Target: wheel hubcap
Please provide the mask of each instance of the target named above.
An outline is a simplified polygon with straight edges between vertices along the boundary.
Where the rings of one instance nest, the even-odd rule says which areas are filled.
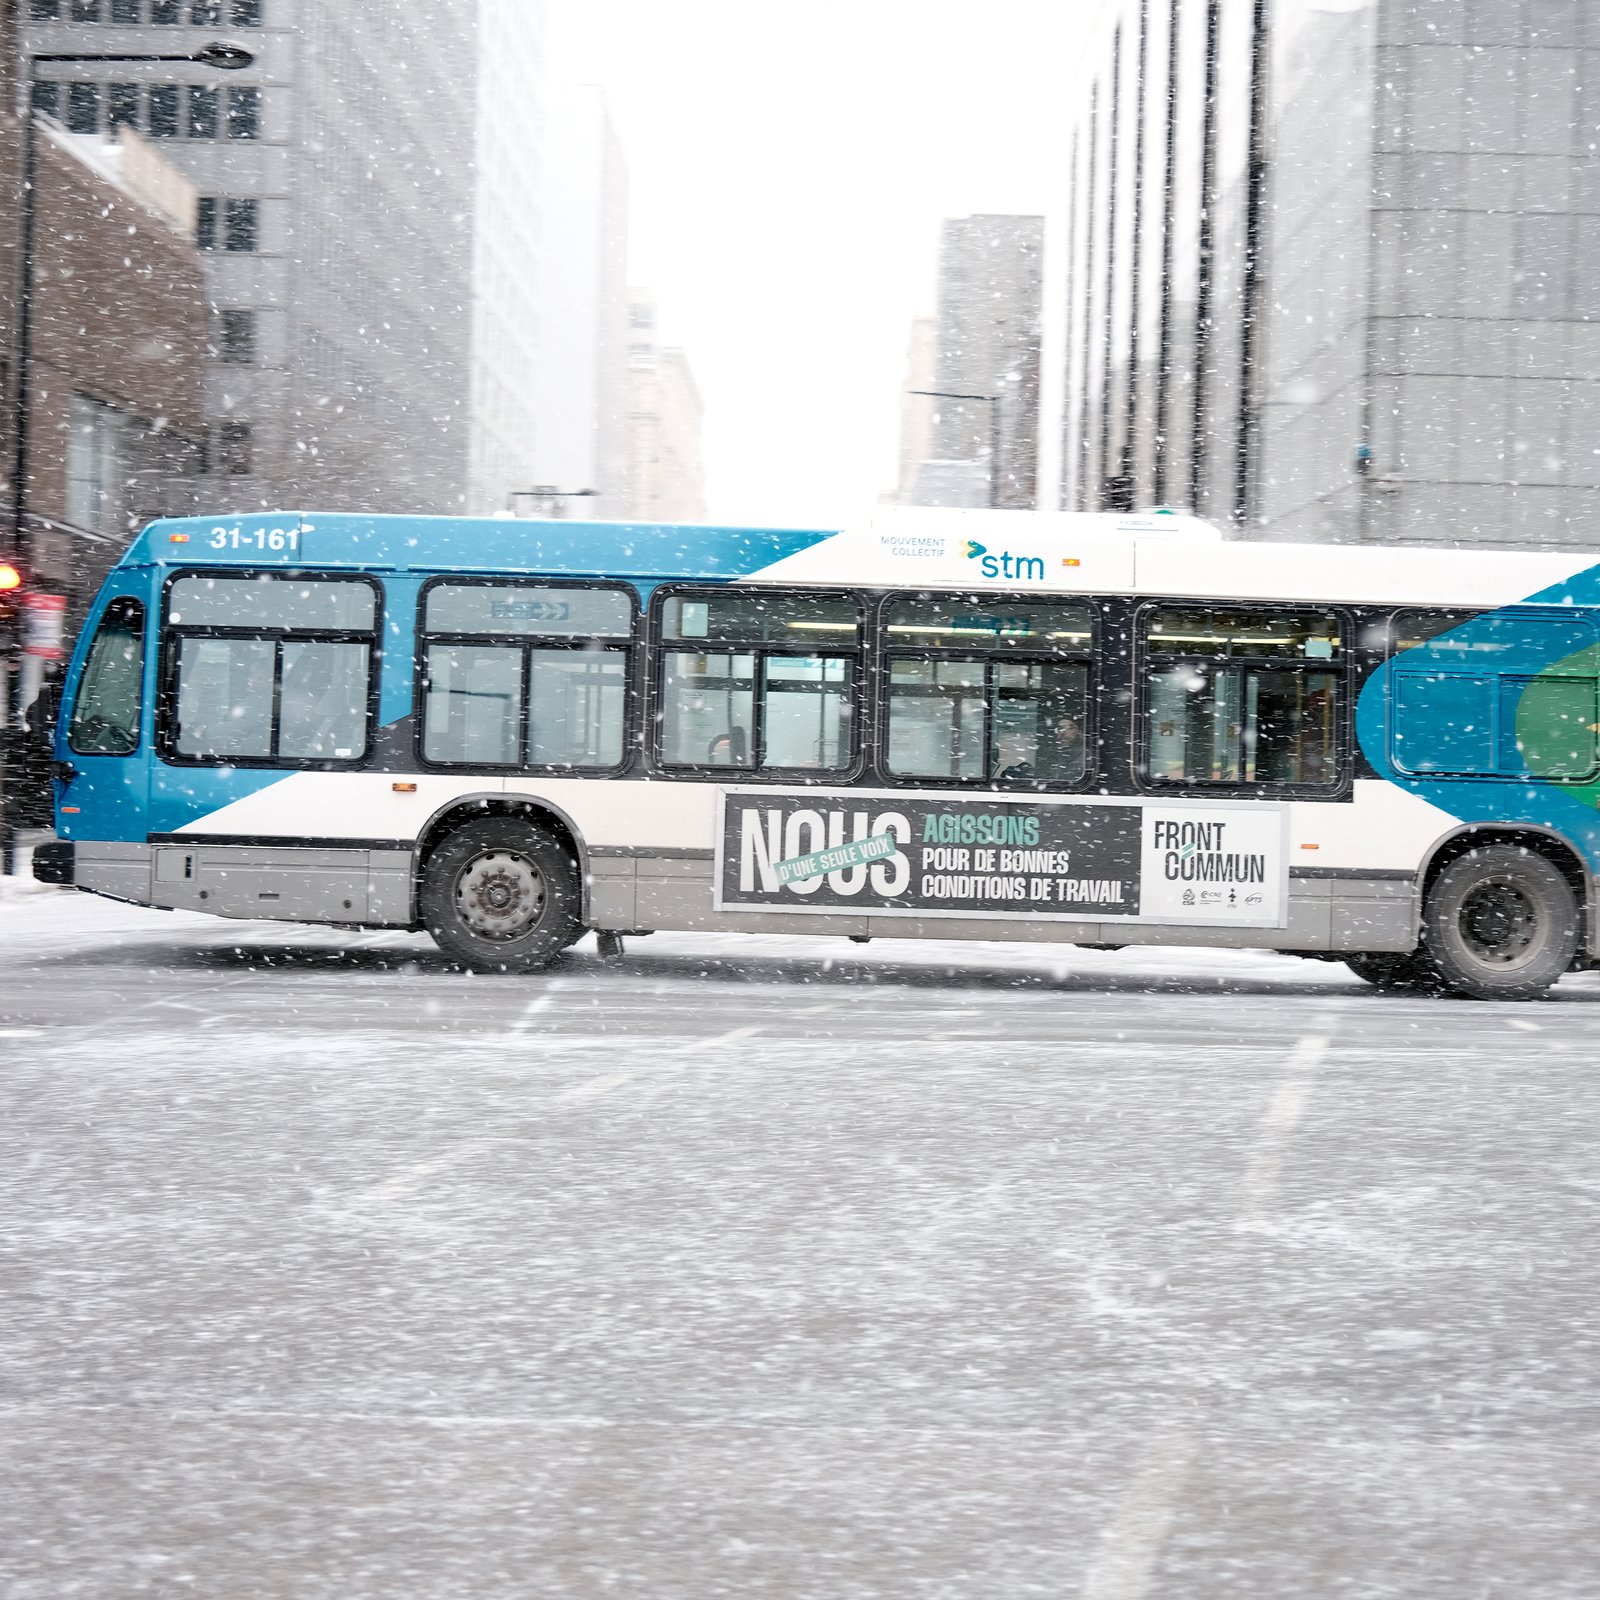
[[[475,935],[494,940],[516,939],[527,932],[541,919],[547,895],[542,874],[528,859],[510,850],[493,850],[479,855],[463,869],[455,885],[455,903],[462,922]]]
[[[1499,966],[1510,966],[1526,960],[1540,932],[1537,907],[1521,887],[1505,879],[1491,879],[1474,887],[1463,901],[1459,916],[1459,926],[1463,940],[1478,959]]]

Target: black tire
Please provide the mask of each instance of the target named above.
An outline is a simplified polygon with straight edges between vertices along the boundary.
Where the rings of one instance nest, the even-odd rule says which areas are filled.
[[[529,972],[541,969],[582,934],[580,872],[569,848],[545,828],[512,816],[491,816],[456,827],[433,849],[424,866],[419,901],[422,923],[443,952],[466,966],[481,972]]]
[[[1494,843],[1449,862],[1429,889],[1423,916],[1424,953],[1443,986],[1454,993],[1478,999],[1527,999],[1541,997],[1571,967],[1579,937],[1579,907],[1566,877],[1550,859],[1522,846]]]
[[[1424,992],[1441,987],[1438,975],[1422,953],[1360,952],[1344,954],[1340,957],[1354,974],[1381,990]]]

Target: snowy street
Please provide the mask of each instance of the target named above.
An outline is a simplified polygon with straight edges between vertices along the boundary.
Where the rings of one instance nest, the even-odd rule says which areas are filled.
[[[166,914],[0,883],[0,1594],[11,1600],[621,1597],[625,1600],[920,1600],[1593,1595],[1600,1515],[1595,1023],[1600,974],[1566,979],[1546,1003],[1500,1005],[1382,996],[1336,965],[1258,954],[655,935],[604,965],[587,940],[544,977],[463,976],[424,939]]]

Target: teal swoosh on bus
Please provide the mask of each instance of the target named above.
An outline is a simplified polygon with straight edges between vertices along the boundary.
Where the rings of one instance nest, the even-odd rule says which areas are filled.
[[[1600,625],[1586,608],[1600,609],[1600,567],[1591,567],[1512,606],[1486,611],[1390,659],[1370,676],[1357,701],[1355,724],[1359,746],[1378,775],[1466,823],[1520,823],[1566,835],[1581,849],[1592,869],[1600,870]],[[1418,679],[1440,686],[1432,725],[1412,734],[1417,757],[1408,770],[1396,760],[1396,744],[1405,742],[1403,691]],[[1464,746],[1476,746],[1475,760],[1460,759],[1463,775],[1416,770],[1426,764],[1449,769],[1453,740],[1458,759]],[[1493,671],[1468,669],[1468,651],[1492,647],[1499,658]],[[1573,649],[1586,629],[1590,638]]]

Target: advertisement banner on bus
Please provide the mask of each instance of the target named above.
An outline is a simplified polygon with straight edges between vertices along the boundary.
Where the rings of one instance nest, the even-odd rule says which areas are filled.
[[[1015,798],[915,792],[723,789],[715,883],[717,909],[914,916],[1101,919],[1239,927],[1282,927],[1287,905],[1287,810],[1282,805]]]

